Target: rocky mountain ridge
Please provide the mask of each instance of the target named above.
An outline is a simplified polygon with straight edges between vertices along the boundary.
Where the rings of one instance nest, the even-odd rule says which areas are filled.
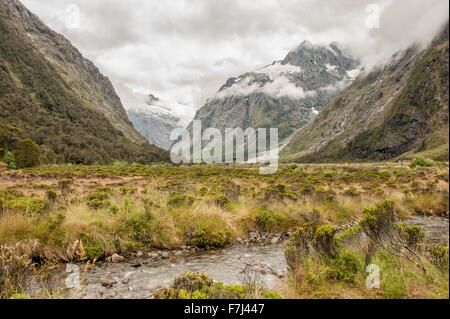
[[[424,50],[416,45],[395,54],[387,65],[376,69],[360,77],[351,85],[335,97],[313,122],[298,132],[284,150],[283,155],[286,159],[303,162],[365,161],[393,159],[400,156],[407,157],[417,153],[421,153],[438,160],[448,160],[448,22],[446,28],[432,41],[430,46]]]
[[[0,0],[0,125],[0,149],[14,150],[18,139],[28,137],[40,147],[43,162],[70,163],[108,163],[115,159],[120,160],[148,162],[168,159],[168,153],[148,143],[146,139],[135,130],[109,80],[99,72],[98,68],[81,54],[67,39],[48,28],[40,19],[29,11],[17,0]]]
[[[170,135],[173,130],[178,127],[180,119],[172,115],[165,102],[152,95],[149,95],[145,104],[139,105],[136,106],[127,110],[128,117],[136,129],[153,144],[166,150],[169,150],[172,144],[170,140]]]
[[[334,43],[327,46],[314,45],[306,40],[295,49],[288,54],[284,60],[275,62],[260,69],[231,78],[223,85],[215,96],[209,100],[195,115],[194,120],[201,120],[203,128],[212,127],[222,129],[240,127],[244,129],[249,127],[258,128],[278,127],[281,139],[287,138],[303,126],[307,125],[330,100],[335,95],[351,83],[358,73],[358,61],[347,52]]]

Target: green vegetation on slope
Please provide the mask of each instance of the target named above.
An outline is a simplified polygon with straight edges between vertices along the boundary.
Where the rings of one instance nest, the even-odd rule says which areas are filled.
[[[446,40],[429,49],[417,58],[411,54],[412,50],[406,52],[403,58],[381,72],[373,72],[364,78],[356,80],[353,85],[337,96],[335,100],[325,108],[316,121],[297,135],[286,149],[284,153],[287,158],[301,162],[317,162],[376,161],[392,159],[398,157],[412,159],[417,152],[435,160],[448,160],[448,147],[449,143],[448,128],[448,67],[449,69],[448,36]],[[375,107],[385,110],[372,120],[369,116]],[[401,90],[398,94],[391,89],[398,86]],[[359,122],[359,118],[368,117],[365,121]],[[333,137],[333,132],[341,132]],[[406,79],[404,86],[399,85]],[[391,100],[385,95],[390,93]],[[323,140],[327,135],[332,138]],[[351,105],[349,110],[346,105]],[[342,123],[346,123],[343,129]],[[364,128],[369,123],[368,127]]]
[[[108,164],[114,159],[147,163],[153,161],[168,160],[168,153],[150,144],[137,145],[127,140],[122,132],[114,128],[104,115],[91,106],[82,101],[71,89],[70,84],[65,81],[50,62],[33,46],[23,27],[14,23],[11,18],[10,9],[1,2],[0,7],[0,150],[2,158],[5,150],[15,152],[27,137],[39,146],[41,155],[40,162],[63,163],[79,163],[88,164],[101,163]]]

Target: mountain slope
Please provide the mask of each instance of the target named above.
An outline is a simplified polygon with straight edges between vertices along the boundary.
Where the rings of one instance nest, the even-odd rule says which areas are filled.
[[[160,101],[160,99],[153,96],[154,95],[149,95],[145,105],[140,105],[127,110],[127,113],[131,121],[137,130],[153,144],[166,150],[169,150],[172,144],[170,140],[170,135],[173,130],[178,127],[179,118],[171,115],[164,102]]]
[[[23,136],[30,138],[39,145],[43,156],[50,162],[65,162],[91,164],[96,163],[108,163],[115,159],[134,161],[138,159],[145,162],[168,159],[168,153],[149,144],[134,128],[128,119],[125,111],[109,80],[103,76],[93,64],[87,60],[65,39],[48,28],[35,16],[28,11],[18,0],[0,0],[0,124],[7,125],[11,129],[17,128]],[[8,130],[1,130],[0,134],[4,134],[0,141],[8,139]],[[14,145],[0,145],[1,148],[14,148]]]
[[[203,128],[213,127],[220,129],[240,127],[244,129],[249,127],[258,128],[278,127],[280,138],[285,139],[302,127],[308,124],[316,115],[331,99],[335,95],[351,83],[357,70],[358,62],[334,43],[327,47],[314,45],[306,41],[289,53],[283,61],[277,61],[272,64],[260,69],[228,80],[214,97],[208,101],[197,113],[194,120],[201,120]]]
[[[427,151],[429,155],[438,160],[448,159],[448,57],[448,28],[436,39],[428,49],[421,51],[416,47],[395,54],[390,63],[384,67],[356,80],[352,85],[338,95],[333,100],[318,116],[312,123],[300,131],[292,140],[281,155],[287,159],[304,162],[365,161],[388,160],[404,155]]]

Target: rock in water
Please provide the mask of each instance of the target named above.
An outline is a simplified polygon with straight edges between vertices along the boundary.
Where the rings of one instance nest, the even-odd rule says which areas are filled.
[[[125,259],[125,258],[117,254],[113,254],[115,255],[111,256],[111,261],[114,263],[119,263],[124,261]]]
[[[278,244],[279,242],[279,238],[275,238],[277,237],[273,238],[271,241],[271,244]]]

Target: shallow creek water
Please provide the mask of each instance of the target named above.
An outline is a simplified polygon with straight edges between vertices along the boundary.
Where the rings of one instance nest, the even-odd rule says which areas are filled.
[[[174,278],[186,272],[199,272],[207,274],[216,280],[228,284],[241,284],[243,277],[242,270],[247,266],[251,266],[259,274],[262,281],[267,288],[276,290],[282,281],[286,279],[287,272],[282,243],[277,245],[247,247],[243,246],[236,246],[216,251],[209,251],[187,256],[173,257],[169,259],[154,261],[144,258],[134,258],[122,263],[99,263],[89,270],[84,276],[81,291],[70,290],[66,298],[104,298],[108,299],[121,298],[150,298],[155,291],[162,287],[170,285]],[[408,223],[418,225],[424,228],[430,242],[440,242],[448,244],[449,230],[449,219],[437,217],[422,217],[416,216],[407,221]],[[62,271],[58,276],[63,284],[68,273]],[[139,268],[134,268],[137,264]]]

